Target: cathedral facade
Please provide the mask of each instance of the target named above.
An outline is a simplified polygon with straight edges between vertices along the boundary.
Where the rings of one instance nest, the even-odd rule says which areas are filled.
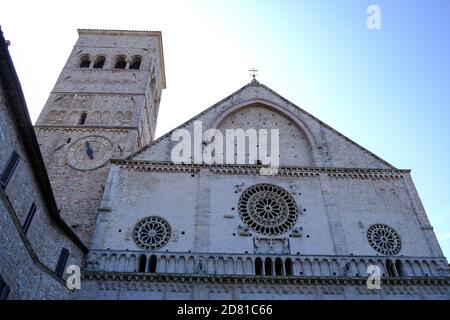
[[[428,219],[408,170],[396,168],[254,79],[248,84],[175,129],[155,140],[154,136],[161,95],[166,85],[161,32],[79,30],[79,38],[35,126],[35,130],[58,208],[70,228],[89,249],[83,261],[81,287],[72,298],[85,299],[450,299],[450,270]],[[264,143],[261,139],[252,147],[249,133],[241,140],[236,136],[220,145],[231,147],[233,161],[206,162],[194,156],[208,148],[208,133],[215,132],[225,139],[238,130],[245,132],[277,132],[277,167],[269,172],[259,156]],[[174,150],[180,143],[179,132],[192,137],[200,135],[200,141],[189,143],[181,161],[174,161]],[[241,150],[245,150],[242,162],[236,160]],[[249,151],[251,147],[256,150],[256,156]]]

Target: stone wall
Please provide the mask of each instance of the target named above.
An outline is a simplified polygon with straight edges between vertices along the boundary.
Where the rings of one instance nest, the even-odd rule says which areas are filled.
[[[275,175],[261,175],[261,165],[213,164],[188,163],[176,164],[171,161],[171,152],[177,141],[171,141],[171,131],[126,159],[112,162],[98,215],[94,237],[84,275],[87,283],[78,296],[104,299],[363,299],[449,299],[448,265],[430,225],[408,170],[399,170],[259,83],[253,82],[178,127],[194,132],[201,120],[203,134],[209,128],[225,129],[280,129],[280,167]],[[260,213],[254,214],[254,220],[271,220],[267,212],[277,210],[290,217],[290,226],[269,232],[250,223],[243,213],[247,208],[240,203],[255,186],[265,186],[258,201]],[[383,278],[388,278],[381,291],[371,291],[366,288],[367,267],[371,264],[380,266]],[[149,220],[164,240],[154,247],[146,247],[137,230]],[[295,264],[296,272],[274,271],[281,264],[288,270],[287,264]],[[277,201],[271,189],[289,202]]]
[[[433,282],[421,280],[413,281],[401,281],[395,280],[383,282],[380,290],[369,290],[366,285],[365,279],[350,279],[344,280],[316,278],[312,279],[286,279],[276,280],[269,278],[250,279],[243,277],[226,277],[218,281],[218,277],[179,277],[151,275],[134,275],[92,274],[84,278],[85,291],[80,291],[78,299],[133,300],[153,300],[157,299],[178,300],[195,300],[202,299],[213,300],[217,299],[224,300],[312,300],[342,300],[346,299],[355,300],[448,300],[450,296],[448,281],[442,280]]]
[[[67,155],[70,147],[82,138],[86,137],[99,136],[107,138],[114,147],[113,158],[120,158],[130,152],[137,138],[137,131],[117,128],[106,129],[102,128],[95,128],[37,127],[36,131],[41,142],[41,151],[47,164],[47,171],[51,181],[54,194],[62,215],[67,222],[87,244],[95,227],[96,214],[104,188],[109,168],[109,164],[95,170],[81,171],[70,166],[67,161]]]
[[[73,293],[65,287],[65,281],[54,272],[62,247],[67,248],[70,252],[67,265],[83,266],[83,252],[54,221],[50,215],[47,199],[37,180],[36,169],[32,167],[25,148],[37,148],[37,146],[25,145],[18,127],[26,124],[19,124],[12,116],[10,109],[18,107],[10,105],[4,89],[4,83],[0,83],[0,172],[2,172],[13,150],[19,154],[20,161],[6,188],[0,187],[0,274],[11,289],[8,299],[65,299],[73,297]],[[27,233],[21,228],[33,203],[38,207]],[[30,122],[28,130],[32,130]]]
[[[244,128],[251,128],[280,129],[280,164],[292,166],[332,167],[341,168],[392,168],[394,167],[369,151],[325,124],[304,110],[298,107],[262,84],[250,83],[178,127],[194,133],[194,121],[201,121],[203,132],[211,128],[227,129]],[[171,131],[157,139],[154,143],[144,148],[132,156],[134,160],[171,161],[171,151],[178,141],[171,141]],[[305,155],[305,151],[309,153]]]
[[[69,164],[68,155],[71,149],[80,139],[88,137],[100,137],[113,147],[109,158],[123,158],[152,141],[154,137],[161,93],[165,86],[164,65],[160,32],[137,32],[90,30],[79,30],[79,37],[37,121],[35,128],[57,201],[62,215],[86,244],[90,243],[95,223],[96,216],[109,168],[109,161],[88,170],[77,168]],[[126,60],[126,69],[115,69],[115,62],[122,57]],[[130,64],[137,56],[142,60],[139,69],[130,69]],[[100,57],[105,57],[105,63],[102,68],[94,68],[94,62]],[[80,68],[81,59],[89,59],[90,63],[89,68]],[[83,114],[87,115],[83,124],[79,121]]]
[[[400,254],[406,256],[443,257],[435,237],[433,244],[428,241],[424,224],[417,219],[425,213],[417,210],[409,192],[405,185],[409,183],[408,171],[390,170],[374,173],[369,170],[328,171],[324,169],[281,169],[281,174],[274,176],[261,176],[242,169],[224,166],[222,171],[218,167],[151,164],[132,162],[119,163],[112,167],[103,200],[92,249],[139,250],[133,239],[134,226],[141,220],[149,216],[161,216],[171,225],[171,240],[160,250],[172,252],[223,252],[236,253],[253,252],[255,237],[266,238],[251,230],[242,234],[240,226],[245,226],[238,213],[239,200],[244,190],[256,184],[267,183],[281,187],[291,195],[297,204],[299,215],[296,223],[290,231],[282,235],[268,238],[287,239],[291,253],[311,254],[376,255],[377,253],[370,245],[367,238],[367,230],[373,224],[384,224],[393,227],[400,236],[402,243]],[[296,230],[301,230],[301,235],[296,234]]]

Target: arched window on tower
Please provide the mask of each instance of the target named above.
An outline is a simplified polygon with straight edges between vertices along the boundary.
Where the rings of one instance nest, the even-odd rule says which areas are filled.
[[[81,113],[80,118],[78,124],[79,125],[84,125],[86,121],[87,115],[87,114],[88,113],[85,112]]]
[[[115,69],[125,69],[126,67],[126,60],[124,56],[118,56],[116,59],[115,65]]]
[[[96,58],[93,65],[93,68],[97,68],[99,69],[103,68],[103,67],[105,63],[106,59],[104,56],[100,56]]]
[[[141,62],[141,57],[137,56],[135,56],[131,59],[129,69],[133,69],[138,70],[140,68]]]
[[[91,61],[90,62],[90,57],[87,55],[82,55],[80,58],[80,68],[89,68]]]

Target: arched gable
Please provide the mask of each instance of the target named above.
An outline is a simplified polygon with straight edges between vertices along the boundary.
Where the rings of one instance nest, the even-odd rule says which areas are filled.
[[[273,103],[259,99],[253,99],[236,105],[226,109],[215,117],[209,124],[209,128],[218,129],[225,135],[225,129],[256,129],[267,129],[268,133],[272,129],[279,129],[280,161],[280,165],[289,166],[315,166],[317,147],[316,141],[308,128],[301,120],[289,111]]]

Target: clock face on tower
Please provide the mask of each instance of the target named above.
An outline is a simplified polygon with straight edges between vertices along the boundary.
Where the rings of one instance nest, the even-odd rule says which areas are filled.
[[[113,155],[113,145],[109,140],[101,136],[87,136],[78,140],[72,145],[70,147],[67,154],[67,161],[70,166],[78,170],[94,170],[104,165]]]

